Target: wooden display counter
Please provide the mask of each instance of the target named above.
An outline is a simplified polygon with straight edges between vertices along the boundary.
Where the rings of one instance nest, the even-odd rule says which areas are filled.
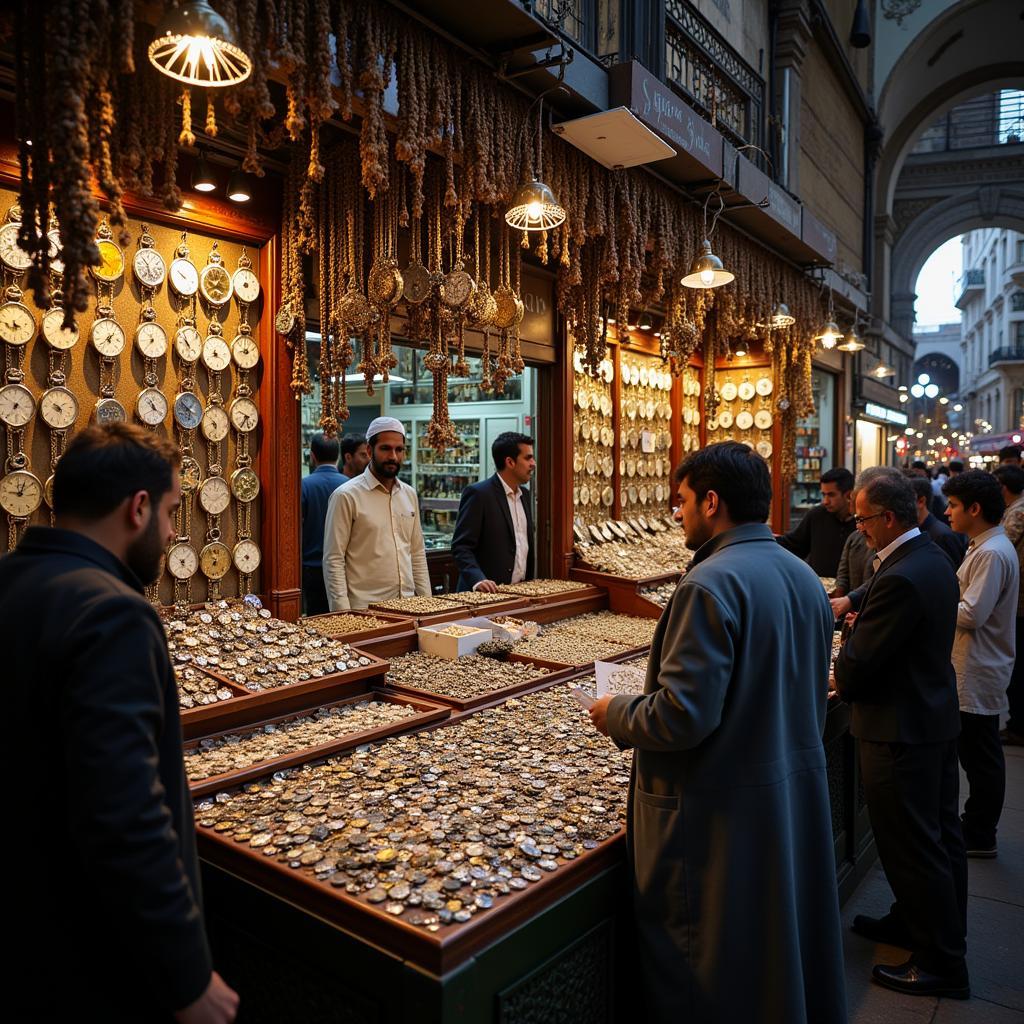
[[[637,579],[613,575],[595,570],[575,567],[570,570],[570,578],[595,585],[607,591],[609,596],[609,608],[613,611],[625,614],[660,618],[663,608],[645,597],[641,592],[642,588],[657,586],[663,583],[678,581],[682,573],[673,572]]]

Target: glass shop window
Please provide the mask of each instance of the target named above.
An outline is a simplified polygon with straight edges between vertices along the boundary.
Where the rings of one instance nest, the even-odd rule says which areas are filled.
[[[797,420],[796,435],[796,477],[791,490],[790,515],[790,528],[796,525],[807,511],[820,503],[820,479],[822,474],[836,464],[836,377],[831,373],[815,368],[812,372],[812,388],[815,410],[812,415]]]

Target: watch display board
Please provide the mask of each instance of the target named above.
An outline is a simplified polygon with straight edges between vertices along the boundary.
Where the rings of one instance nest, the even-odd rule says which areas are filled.
[[[625,517],[663,512],[670,497],[671,459],[671,399],[672,379],[667,365],[657,358],[633,351],[621,351],[620,356],[620,434],[622,445],[620,458],[621,494],[621,511]]]
[[[238,396],[240,382],[250,390],[246,397],[257,397],[263,370],[262,357],[213,361],[222,348],[246,354],[257,342],[257,327],[265,304],[257,286],[255,298],[247,270],[257,277],[263,253],[257,248],[191,228],[183,240],[182,229],[129,216],[127,228],[129,243],[121,247],[116,228],[102,240],[111,253],[98,270],[110,272],[96,279],[98,295],[76,320],[77,338],[61,336],[63,387],[70,395],[63,405],[78,410],[66,432],[65,443],[84,427],[103,418],[125,419],[182,445],[181,421],[186,395],[200,417],[210,406],[211,387],[225,410]],[[55,425],[40,414],[40,400],[45,391],[59,396],[52,383],[54,342],[43,334],[43,318],[60,314],[37,307],[27,289],[22,299],[37,323],[25,347],[23,384],[35,399],[36,411],[24,427],[24,451],[34,477],[47,483],[52,471],[51,431]],[[261,534],[260,498],[244,503],[234,495],[217,514],[218,541],[227,547],[228,564],[216,569],[220,596],[239,594],[244,569],[248,591],[260,591],[259,557],[247,545],[257,545]],[[229,477],[243,465],[255,464],[263,427],[245,433],[243,460],[239,463],[240,430],[229,426],[219,435],[221,474],[210,474],[208,438],[198,427],[191,442],[191,473],[198,471],[198,485],[214,475]],[[207,289],[197,287],[191,301],[179,262],[177,288],[170,275],[184,240],[198,276],[202,275],[213,251],[218,271],[207,272]],[[208,512],[195,493],[186,538],[197,555],[209,547]],[[194,362],[183,362],[178,334],[186,320],[212,355],[204,361],[201,347]],[[211,580],[198,561],[191,581],[193,601],[208,597]],[[50,486],[44,487],[44,499],[27,521],[41,526],[51,523]],[[173,602],[173,581],[166,569],[154,594],[164,605]],[[241,268],[240,285],[250,288],[228,295],[215,276],[222,268],[230,282]],[[0,218],[17,203],[17,192],[0,186]],[[8,532],[0,529],[0,554],[9,549]],[[248,513],[241,535],[238,522],[240,508]],[[114,344],[123,332],[124,345]]]

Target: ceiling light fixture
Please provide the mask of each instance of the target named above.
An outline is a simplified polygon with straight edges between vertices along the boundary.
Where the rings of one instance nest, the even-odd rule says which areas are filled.
[[[227,21],[210,7],[208,0],[191,0],[171,9],[162,20],[148,49],[149,60],[159,72],[183,84],[204,87],[223,87],[236,85],[248,79],[252,71],[252,60],[239,46]]]
[[[214,191],[217,187],[217,181],[212,168],[206,158],[206,150],[200,146],[199,156],[192,173],[191,185],[194,190],[205,193]]]
[[[856,321],[843,341],[836,346],[838,350],[852,354],[862,350],[866,347],[864,343],[857,332]]]
[[[542,168],[543,92],[534,102],[538,103],[536,158],[535,170],[530,168],[530,180],[524,180],[513,197],[512,202],[505,214],[506,223],[514,229],[526,231],[548,231],[562,224],[566,218],[566,210],[558,202],[551,188],[541,180]],[[530,116],[528,109],[524,125]]]
[[[250,176],[238,166],[231,174],[228,180],[227,191],[228,198],[234,202],[239,203],[248,202],[252,197],[252,191],[250,183]]]
[[[833,293],[830,286],[828,296],[828,307],[826,321],[813,340],[819,341],[825,350],[830,350],[836,347],[837,343],[843,340],[843,335],[835,321],[833,298]]]
[[[714,232],[718,219],[724,208],[725,202],[717,190],[706,197],[703,210],[704,237],[702,243],[702,251],[692,262],[688,274],[682,278],[680,283],[688,288],[705,289],[716,288],[732,282],[735,278],[734,274],[725,268],[721,259],[713,252],[710,239]],[[709,203],[712,197],[718,200],[718,209],[714,214],[709,229],[707,223],[707,212]]]

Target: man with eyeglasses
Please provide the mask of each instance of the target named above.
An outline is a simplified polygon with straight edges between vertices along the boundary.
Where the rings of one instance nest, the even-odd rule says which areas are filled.
[[[857,915],[852,930],[874,941],[899,946],[911,952],[904,964],[875,964],[872,978],[882,986],[912,995],[970,997],[966,961],[966,856],[959,817],[957,743],[960,726],[956,682],[951,657],[957,622],[958,582],[948,557],[917,525],[916,495],[909,481],[891,469],[858,479],[855,522],[874,550],[875,573],[863,591],[856,622],[834,665],[837,692],[851,707],[851,732],[858,740],[864,791],[879,856],[896,900],[883,918]]]

